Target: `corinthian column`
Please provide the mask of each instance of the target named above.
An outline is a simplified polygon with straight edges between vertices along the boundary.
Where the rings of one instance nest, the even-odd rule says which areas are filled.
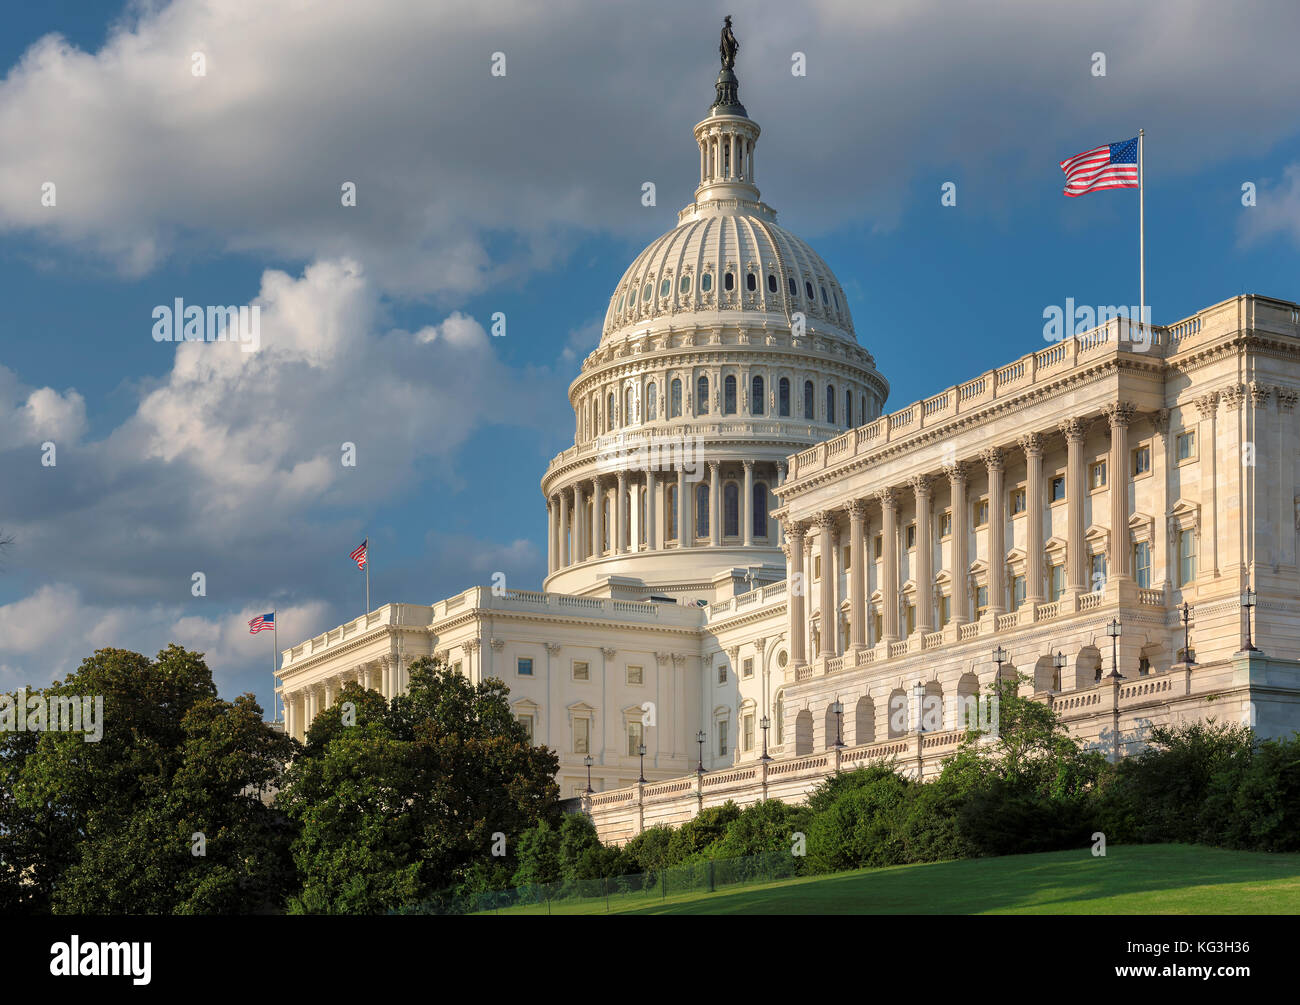
[[[1196,404],[1201,416],[1201,425],[1198,431],[1198,462],[1202,471],[1202,484],[1208,488],[1208,539],[1200,544],[1200,549],[1208,560],[1207,567],[1216,578],[1219,574],[1218,566],[1217,443],[1216,423],[1219,392],[1210,392],[1197,399]],[[1278,447],[1280,451],[1284,450],[1284,444],[1279,442]]]
[[[1108,484],[1110,499],[1110,523],[1109,546],[1110,556],[1107,567],[1107,578],[1129,580],[1132,574],[1128,543],[1129,535],[1128,477],[1129,473],[1129,425],[1136,409],[1131,403],[1109,403],[1103,410],[1110,424],[1111,438],[1111,449],[1108,467]]]
[[[710,510],[709,522],[710,526],[710,544],[715,547],[721,546],[722,541],[721,513],[722,509],[720,495],[721,491],[720,482],[720,461],[710,461],[710,490],[709,494]]]
[[[886,488],[875,493],[882,509],[882,573],[881,580],[883,641],[891,642],[899,640],[899,604],[897,538],[895,500],[891,489]]]
[[[743,460],[744,475],[743,482],[743,495],[741,509],[744,524],[742,532],[743,543],[747,548],[753,544],[753,504],[754,464],[753,460]]]
[[[1060,422],[1059,426],[1067,441],[1067,475],[1066,480],[1067,502],[1067,589],[1072,593],[1079,594],[1088,591],[1087,573],[1084,558],[1084,505],[1086,489],[1083,455],[1085,424],[1081,419],[1073,417]]]
[[[933,581],[931,531],[931,509],[932,481],[929,475],[914,476],[910,481],[915,496],[917,565],[915,574],[917,585],[917,632],[924,634],[933,630],[932,606],[932,587]]]
[[[851,564],[849,581],[851,646],[854,651],[865,649],[867,645],[865,598],[865,505],[859,500],[853,500],[845,506],[850,518],[850,542]]]
[[[989,489],[989,521],[988,534],[989,556],[989,609],[994,615],[1006,612],[1005,584],[1006,549],[1005,544],[1005,525],[1003,517],[1003,485],[1004,461],[1000,448],[985,449],[980,455],[987,468]]]
[[[557,560],[558,568],[564,568],[571,564],[569,530],[569,503],[565,493],[561,491],[558,496],[559,504],[559,542]]]
[[[593,557],[600,558],[604,552],[603,546],[605,531],[605,500],[602,494],[601,483],[598,475],[591,479],[593,506],[593,534],[591,547]]]
[[[626,471],[620,469],[617,473],[617,481],[615,515],[615,546],[612,550],[616,554],[624,554],[626,550],[627,522],[627,476]]]
[[[1026,599],[1031,605],[1044,602],[1043,579],[1044,550],[1043,526],[1043,438],[1038,432],[1021,435],[1019,442],[1026,455],[1027,472],[1026,501],[1027,518],[1026,533]]]
[[[786,548],[788,577],[787,592],[791,662],[796,667],[806,664],[805,630],[806,624],[804,597],[807,591],[807,584],[802,574],[803,556],[805,537],[805,524],[794,522],[787,529],[788,542]]]
[[[967,476],[964,462],[957,462],[943,468],[950,482],[952,506],[952,615],[954,624],[960,625],[969,621],[968,589],[969,569],[967,526],[968,522],[966,492]]]
[[[814,522],[819,530],[819,545],[822,565],[821,569],[819,602],[820,630],[818,657],[823,658],[835,655],[835,647],[837,619],[834,609],[834,562],[834,547],[832,539],[835,519],[833,514],[824,511],[816,517]]]

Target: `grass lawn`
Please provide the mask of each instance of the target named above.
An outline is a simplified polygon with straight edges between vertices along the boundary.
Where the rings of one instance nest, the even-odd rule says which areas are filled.
[[[610,896],[609,913],[640,914],[967,914],[992,913],[1079,914],[1300,914],[1300,854],[1275,855],[1184,845],[1110,846],[1104,858],[1094,858],[1089,848],[1072,851],[881,868],[722,889],[712,894],[692,893],[660,900],[651,895]],[[604,914],[607,904],[603,899],[551,904],[553,914]],[[504,909],[500,913],[548,913],[545,906]]]

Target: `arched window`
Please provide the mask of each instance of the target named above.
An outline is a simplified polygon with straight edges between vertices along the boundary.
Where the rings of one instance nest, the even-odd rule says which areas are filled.
[[[765,414],[765,394],[764,381],[762,376],[756,375],[752,377],[751,386],[751,414],[756,415],[761,415]]]
[[[615,398],[613,392],[610,392],[607,397],[606,425],[605,431],[610,432],[614,427],[615,403]]]
[[[795,279],[792,277],[788,277],[788,281],[789,295],[792,297],[797,296],[797,285]]]
[[[778,691],[774,699],[773,712],[773,725],[775,729],[775,744],[779,746],[784,743],[784,728],[783,724],[784,698],[783,691]]]
[[[709,519],[710,508],[709,503],[709,484],[701,481],[696,488],[696,537],[706,537],[710,534]]]
[[[768,291],[771,293],[777,293],[777,281],[774,274],[768,273],[767,280]]]
[[[638,527],[640,544],[645,545],[647,542],[647,489],[643,487],[639,489],[638,512],[638,519],[637,523]]]
[[[709,293],[712,288],[712,274],[707,272],[701,276],[700,283],[702,292]]]
[[[669,418],[681,417],[682,413],[682,387],[680,378],[674,378],[670,385],[670,389]]]
[[[635,421],[634,394],[633,388],[629,386],[625,389],[624,396],[624,405],[623,420],[625,426]]]
[[[868,417],[867,414],[866,398],[865,394],[860,395],[860,400],[859,423],[865,423]]]
[[[647,385],[645,409],[646,421],[654,421],[657,417],[657,388],[656,383],[652,381]]]
[[[768,492],[767,485],[762,482],[755,482],[753,486],[753,524],[752,533],[755,538],[766,538],[768,533],[767,526],[768,522],[767,517]]]
[[[736,482],[728,481],[724,488],[724,536],[733,537],[739,536],[739,488]]]
[[[645,301],[649,301],[652,294],[652,283],[648,282],[644,285],[642,300]]]
[[[757,281],[754,273],[751,272],[746,275],[746,287],[749,292],[755,292],[757,287]]]
[[[611,530],[611,526],[610,501],[608,497],[603,497],[601,502],[602,524],[601,552],[606,552],[611,550],[610,540],[612,535]]]
[[[677,486],[670,483],[666,495],[666,521],[667,528],[666,539],[675,540],[678,536],[678,519]]]
[[[706,415],[708,411],[709,381],[707,376],[701,375],[697,380],[695,407],[695,415]]]
[[[875,714],[874,703],[870,697],[864,696],[858,700],[855,710],[854,733],[854,744],[859,745],[875,742]]]
[[[813,289],[811,282],[805,281],[806,298],[811,301],[815,300]]]
[[[815,418],[814,411],[814,384],[810,381],[806,381],[804,387],[804,402],[803,417],[807,419],[811,419]]]
[[[821,298],[824,305],[828,305],[829,303],[825,287],[824,285],[819,287],[820,288]]]
[[[846,427],[853,427],[852,391],[846,389],[845,394],[845,423]]]
[[[617,301],[616,313],[622,313],[624,306],[625,298],[625,294],[620,296],[618,302]]]
[[[779,415],[785,417],[790,417],[790,383],[788,378],[781,378],[778,385],[778,407]]]
[[[691,280],[689,275],[684,275],[680,278],[679,285],[679,294],[686,294],[690,292]]]
[[[736,379],[734,375],[728,375],[724,380],[724,414],[736,414],[737,408],[737,392]]]
[[[828,384],[826,388],[826,412],[825,421],[831,424],[835,424],[835,398],[833,385]]]
[[[724,280],[724,289],[729,292],[733,290],[735,286],[735,278],[732,272],[729,271],[725,273]]]

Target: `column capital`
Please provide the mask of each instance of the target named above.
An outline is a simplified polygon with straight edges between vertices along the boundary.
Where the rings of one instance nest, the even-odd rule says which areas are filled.
[[[813,522],[821,531],[826,532],[833,530],[835,526],[836,520],[835,514],[831,511],[822,511],[815,515]]]
[[[1085,436],[1086,430],[1086,424],[1083,418],[1077,417],[1070,417],[1059,422],[1058,427],[1068,441],[1081,442]]]
[[[792,521],[786,525],[785,530],[786,536],[792,541],[800,541],[804,538],[808,528],[807,522],[803,521]]]
[[[742,462],[744,468],[747,472],[752,471],[755,464],[755,461],[751,459],[744,459]]]
[[[1277,394],[1279,409],[1289,412],[1294,408],[1300,398],[1300,393],[1297,389],[1283,386],[1279,386],[1275,389]]]
[[[754,640],[757,651],[760,655],[764,653],[767,639],[761,635]]]
[[[562,644],[554,642],[547,642],[544,644],[548,653],[552,656],[558,655],[558,654],[562,648]]]
[[[1004,459],[1002,450],[998,447],[992,447],[981,450],[979,456],[990,472],[1004,470]]]
[[[1233,385],[1223,389],[1220,393],[1220,399],[1227,408],[1237,408],[1242,402],[1246,393],[1246,389],[1241,385]]]
[[[960,485],[964,485],[967,477],[967,471],[966,462],[961,461],[957,461],[943,466],[943,472],[953,486]]]
[[[499,652],[503,650],[505,643],[504,639],[492,638],[490,641],[491,646],[494,651]]]
[[[918,500],[929,497],[932,491],[933,485],[932,475],[924,474],[913,476],[909,478],[909,483],[915,495]]]
[[[861,499],[853,499],[844,505],[844,509],[848,514],[851,520],[856,523],[864,521],[866,513],[866,505]]]
[[[1136,413],[1136,406],[1130,402],[1111,402],[1101,408],[1112,429],[1121,426],[1127,427]]]
[[[616,650],[612,648],[601,647],[601,653],[605,659],[613,659],[616,655]]]
[[[1253,381],[1249,385],[1249,392],[1252,403],[1256,408],[1261,408],[1266,407],[1272,392],[1272,387],[1268,385]]]
[[[1042,455],[1044,448],[1044,436],[1040,433],[1032,432],[1021,435],[1017,440],[1021,448],[1027,456]]]
[[[895,503],[894,493],[892,488],[883,488],[878,490],[874,493],[875,497],[881,506],[882,510],[893,507]]]
[[[1169,429],[1171,410],[1167,408],[1161,408],[1152,414],[1152,423],[1157,432],[1163,435],[1167,433]]]
[[[1218,392],[1212,391],[1195,399],[1195,403],[1200,413],[1202,418],[1208,418],[1216,413],[1220,397]]]
[[[657,665],[661,667],[665,665],[669,658],[670,654],[666,652],[655,651],[654,655]]]

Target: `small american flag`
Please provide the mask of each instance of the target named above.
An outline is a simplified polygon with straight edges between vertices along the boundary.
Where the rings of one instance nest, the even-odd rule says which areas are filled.
[[[364,569],[367,558],[367,551],[368,537],[361,545],[351,552],[350,557],[357,565],[359,569]]]
[[[274,613],[268,613],[250,620],[249,625],[250,634],[255,634],[262,631],[273,630],[275,626],[274,617]]]
[[[1060,162],[1060,166],[1066,175],[1065,196],[1076,197],[1089,192],[1108,189],[1139,187],[1138,166],[1138,137],[1132,139],[1100,146]]]

